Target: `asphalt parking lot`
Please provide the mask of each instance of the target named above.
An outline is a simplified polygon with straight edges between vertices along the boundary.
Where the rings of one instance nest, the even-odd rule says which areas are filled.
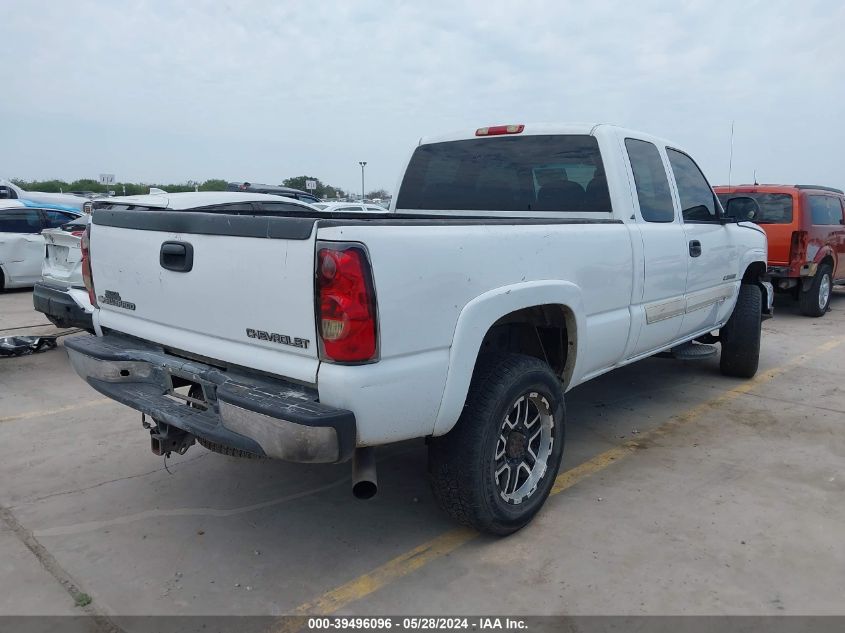
[[[535,522],[512,537],[498,540],[457,528],[436,508],[425,479],[425,447],[421,441],[388,447],[379,452],[379,496],[360,502],[350,495],[350,466],[311,466],[223,457],[196,446],[166,462],[152,453],[138,413],[101,397],[74,374],[62,348],[26,357],[0,359],[0,561],[0,614],[265,614],[310,613],[367,614],[845,614],[845,391],[845,291],[834,293],[831,312],[821,319],[803,318],[791,303],[778,301],[776,318],[765,323],[760,373],[751,382],[721,377],[717,358],[693,363],[654,358],[610,373],[568,393],[567,448],[554,493]],[[56,332],[31,306],[30,291],[0,293],[0,335]]]

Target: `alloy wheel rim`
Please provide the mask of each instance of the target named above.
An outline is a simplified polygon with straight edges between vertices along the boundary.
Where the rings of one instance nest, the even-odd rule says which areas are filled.
[[[831,291],[830,276],[824,273],[820,283],[818,300],[819,304],[819,309],[824,310],[827,305]]]
[[[529,498],[535,491],[546,472],[554,444],[553,432],[555,421],[548,399],[538,393],[533,391],[521,395],[510,407],[501,424],[494,454],[494,479],[501,498],[506,502],[512,504],[520,504]]]

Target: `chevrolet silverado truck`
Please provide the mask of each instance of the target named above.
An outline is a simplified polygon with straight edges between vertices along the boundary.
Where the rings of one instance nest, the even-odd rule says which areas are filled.
[[[93,305],[96,336],[70,339],[65,343],[75,370],[96,390],[143,413],[155,453],[183,452],[195,442],[224,454],[305,462],[352,462],[354,494],[366,498],[377,492],[374,447],[415,438],[427,439],[431,485],[441,506],[459,522],[502,536],[525,526],[545,502],[561,464],[565,423],[564,392],[608,371],[662,352],[693,358],[721,350],[720,368],[728,376],[751,377],[758,368],[762,318],[771,313],[773,290],[766,277],[767,245],[762,228],[726,215],[699,167],[682,148],[656,137],[611,126],[507,125],[423,140],[412,151],[389,215],[285,211],[258,204],[221,204],[174,212],[145,202],[96,201],[88,236],[83,237],[83,274]]]

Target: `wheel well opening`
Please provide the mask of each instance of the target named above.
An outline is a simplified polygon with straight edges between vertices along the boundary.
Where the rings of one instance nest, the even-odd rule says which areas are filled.
[[[744,274],[742,280],[743,283],[756,283],[765,277],[767,270],[765,262],[754,262],[749,265]]]
[[[832,256],[828,254],[821,260],[820,265],[828,264],[831,268],[834,268],[834,261]]]
[[[576,353],[576,326],[573,312],[565,306],[553,304],[524,308],[510,313],[497,320],[490,328],[483,339],[480,352],[494,352],[517,353],[533,356],[547,363],[562,379],[565,387],[569,382],[574,365]]]

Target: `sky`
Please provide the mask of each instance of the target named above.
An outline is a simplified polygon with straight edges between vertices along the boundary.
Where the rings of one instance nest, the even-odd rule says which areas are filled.
[[[527,1],[372,2],[239,0],[230,2],[0,0],[0,177],[70,180],[113,172],[118,181],[167,183],[218,178],[277,184],[287,177],[307,174],[342,188],[361,191],[360,161],[366,161],[366,189],[384,188],[394,193],[408,157],[420,137],[496,124],[543,122],[608,122],[669,138],[695,156],[713,185],[728,183],[732,121],[735,126],[731,183],[758,181],[845,186],[845,4],[839,0],[736,2],[675,0],[671,2]]]

